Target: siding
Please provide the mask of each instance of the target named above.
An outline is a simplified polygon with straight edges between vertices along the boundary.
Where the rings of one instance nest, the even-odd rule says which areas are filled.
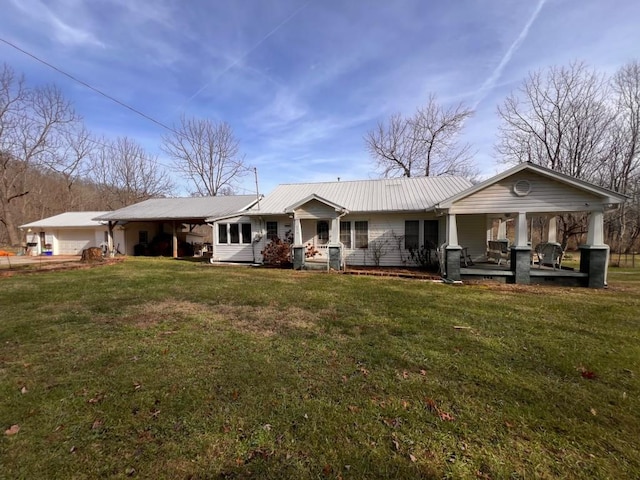
[[[379,266],[411,266],[415,265],[409,257],[409,251],[404,248],[404,238],[405,220],[439,220],[439,244],[444,243],[445,226],[443,218],[425,214],[389,214],[385,215],[355,216],[347,215],[340,220],[345,221],[369,221],[369,249],[345,249],[344,256],[346,265],[375,265],[372,243],[381,242],[382,253]],[[420,245],[424,242],[423,222],[420,222]],[[352,223],[352,235],[356,231]]]
[[[296,217],[302,219],[328,219],[335,218],[338,214],[335,209],[317,200],[312,200],[295,210]]]
[[[494,184],[459,201],[452,205],[450,212],[458,214],[463,213],[501,213],[525,211],[530,212],[548,212],[589,211],[593,209],[592,205],[600,204],[602,199],[578,189],[529,171],[523,171]],[[532,186],[529,194],[524,196],[518,196],[513,191],[514,184],[521,180],[528,180]]]

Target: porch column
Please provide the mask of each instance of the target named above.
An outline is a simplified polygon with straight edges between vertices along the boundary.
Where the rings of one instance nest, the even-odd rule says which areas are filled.
[[[587,244],[593,246],[599,246],[604,245],[604,231],[603,227],[604,219],[604,213],[601,211],[594,211],[590,214],[588,231],[587,238]]]
[[[114,222],[108,221],[107,250],[108,248],[107,253],[110,257],[114,255],[114,237],[113,232],[115,225],[118,222]]]
[[[515,245],[511,247],[510,257],[511,269],[514,273],[514,282],[518,284],[530,284],[531,251],[531,247],[528,243],[528,228],[526,212],[518,212],[515,236]]]
[[[526,212],[518,212],[516,228],[515,235],[515,246],[528,246],[528,227],[527,223]]]
[[[212,246],[210,262],[213,262],[216,258],[217,260],[216,253],[216,245],[218,240],[217,237],[217,222],[216,224],[215,222],[211,224],[212,230]]]
[[[174,220],[172,223],[172,254],[173,258],[177,258],[178,256],[178,246],[177,233],[176,224]]]
[[[447,217],[447,245],[450,247],[459,246],[458,241],[457,223],[455,214],[449,214]]]
[[[301,220],[298,218],[294,218],[294,245],[302,245],[302,235]]]
[[[332,219],[331,223],[331,227],[329,240],[328,244],[335,244],[339,243],[340,236],[339,223],[339,217],[337,217]]]
[[[499,220],[497,236],[497,239],[505,239],[507,238],[506,229],[506,224],[508,223],[501,218]]]
[[[557,218],[556,216],[552,216],[549,220],[548,225],[548,232],[547,241],[551,243],[557,243]]]
[[[304,268],[305,258],[305,247],[302,240],[302,233],[301,220],[294,215],[294,242],[292,248],[292,255],[293,267],[296,271]]]
[[[609,247],[604,242],[604,231],[603,227],[604,219],[604,215],[603,211],[594,211],[590,213],[589,224],[589,229],[587,235],[587,244],[580,246],[581,255],[580,262],[580,272],[588,274],[587,282],[586,286],[593,288],[604,288],[607,284],[607,275],[609,251]]]

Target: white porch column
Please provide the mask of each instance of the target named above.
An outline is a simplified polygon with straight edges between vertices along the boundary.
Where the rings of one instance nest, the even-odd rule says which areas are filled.
[[[302,235],[301,220],[298,218],[294,218],[294,245],[302,245]]]
[[[497,239],[505,239],[507,238],[506,229],[507,222],[500,218],[499,220],[497,236]]]
[[[177,229],[175,221],[173,221],[172,224],[172,254],[173,258],[177,258],[178,256],[178,246]]]
[[[117,223],[116,221],[113,222],[109,221],[108,224],[107,245],[107,254],[111,257],[114,253],[114,228]]]
[[[557,243],[557,220],[556,216],[552,216],[549,220],[548,225],[548,236],[547,240],[548,242]]]
[[[340,238],[339,221],[339,217],[337,217],[332,219],[331,223],[331,227],[329,240],[329,244],[335,244],[339,243]]]
[[[527,223],[526,212],[518,212],[516,228],[515,237],[515,246],[528,246],[528,227]]]
[[[215,259],[217,259],[216,254],[216,245],[218,240],[217,237],[217,223],[213,223],[211,224],[212,230],[212,251],[211,262]]]
[[[604,245],[604,227],[603,229],[604,213],[601,211],[592,211],[590,214],[588,231],[587,238],[587,245],[594,246],[600,246]]]
[[[449,247],[454,246],[458,246],[458,237],[456,215],[454,214],[449,214],[447,217],[447,244]]]

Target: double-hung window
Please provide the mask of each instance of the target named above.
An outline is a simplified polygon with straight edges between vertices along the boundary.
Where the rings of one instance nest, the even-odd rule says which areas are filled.
[[[355,233],[355,248],[368,248],[368,221],[354,221]]]
[[[404,239],[405,245],[405,249],[410,250],[417,250],[419,247],[419,220],[406,220],[405,223],[405,235]]]
[[[431,249],[437,248],[439,241],[439,220],[424,220],[424,244],[426,248]]]
[[[278,222],[276,221],[267,221],[266,224],[266,232],[267,240],[268,240],[272,241],[278,237]]]
[[[351,249],[351,222],[345,221],[347,222],[340,222],[340,241],[346,249]]]

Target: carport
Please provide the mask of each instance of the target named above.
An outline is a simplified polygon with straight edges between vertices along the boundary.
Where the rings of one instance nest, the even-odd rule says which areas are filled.
[[[125,242],[123,253],[134,255],[136,246],[149,241],[153,235],[171,232],[172,255],[175,259],[179,256],[178,245],[180,236],[192,231],[196,226],[206,224],[205,219],[212,217],[219,217],[246,210],[254,205],[258,199],[255,195],[234,195],[233,196],[199,197],[161,198],[151,199],[98,216],[94,220],[107,223],[108,229],[108,237],[109,251],[113,251],[114,233],[115,228],[123,231]]]

